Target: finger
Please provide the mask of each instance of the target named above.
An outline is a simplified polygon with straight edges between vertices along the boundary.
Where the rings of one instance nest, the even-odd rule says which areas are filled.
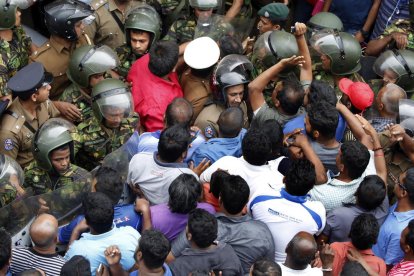
[[[189,167],[190,169],[194,169],[194,162],[192,161],[189,162]]]

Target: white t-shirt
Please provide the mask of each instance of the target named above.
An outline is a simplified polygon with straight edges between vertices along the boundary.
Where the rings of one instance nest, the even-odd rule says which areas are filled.
[[[305,275],[308,276],[322,276],[323,274],[322,270],[318,268],[312,268],[309,264],[308,267],[306,269],[302,270],[294,270],[285,266],[282,262],[277,263],[280,265],[282,271],[282,275],[285,276]]]

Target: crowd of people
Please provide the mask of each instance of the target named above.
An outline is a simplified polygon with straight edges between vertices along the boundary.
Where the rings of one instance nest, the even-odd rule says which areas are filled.
[[[29,0],[0,0],[0,275],[61,275],[65,276],[114,275],[176,275],[253,275],[335,275],[414,275],[414,0],[306,0],[262,1],[174,0],[163,1],[109,0],[58,0],[35,3]],[[41,31],[39,20],[44,21],[49,39],[39,46],[25,31],[20,15],[30,7],[42,13],[33,16],[34,27]]]

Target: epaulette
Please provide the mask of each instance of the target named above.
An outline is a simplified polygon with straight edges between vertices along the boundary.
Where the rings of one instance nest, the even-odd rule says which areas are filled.
[[[91,3],[91,7],[95,10],[96,10],[108,3],[108,0],[93,0]]]
[[[18,134],[21,130],[24,125],[25,121],[25,120],[24,116],[20,116],[17,118],[16,118],[13,116],[7,114],[3,114],[2,127],[4,130],[8,130],[15,134]],[[7,115],[7,120],[6,118]]]
[[[33,59],[35,58],[47,50],[51,47],[51,45],[49,41],[48,41],[45,43],[35,51],[32,54],[31,58]]]

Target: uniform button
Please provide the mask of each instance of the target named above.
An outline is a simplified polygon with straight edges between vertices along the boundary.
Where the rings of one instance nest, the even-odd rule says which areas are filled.
[[[47,47],[51,46],[49,45],[51,44],[46,44]]]
[[[19,126],[16,126],[16,129],[19,129]]]

